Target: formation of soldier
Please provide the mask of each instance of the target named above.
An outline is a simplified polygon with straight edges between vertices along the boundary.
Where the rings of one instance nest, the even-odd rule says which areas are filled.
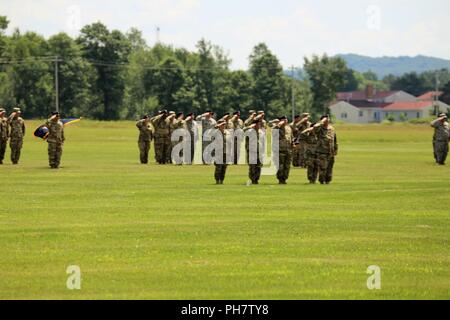
[[[431,122],[431,126],[436,130],[433,137],[433,144],[434,156],[435,160],[438,165],[445,165],[445,161],[446,161],[449,150],[450,132],[450,127],[448,121],[447,115],[442,113],[438,117],[437,119]]]
[[[11,152],[11,161],[13,165],[17,165],[19,163],[26,129],[25,127],[25,123],[21,116],[21,112],[20,108],[14,108],[12,114],[7,118],[5,117],[6,113],[5,109],[1,108],[0,111],[0,131],[1,129],[0,138],[0,164],[3,164],[5,154],[8,140],[9,140]]]
[[[338,147],[335,129],[331,126],[329,116],[323,116],[317,124],[310,123],[310,114],[306,113],[295,116],[293,122],[289,123],[288,119],[285,115],[267,123],[264,111],[251,110],[247,119],[243,122],[240,112],[227,113],[218,120],[214,119],[214,112],[209,110],[201,115],[196,116],[192,113],[186,115],[163,110],[153,117],[145,116],[135,124],[140,131],[138,143],[141,163],[147,164],[151,141],[154,139],[155,153],[155,159],[158,164],[165,164],[174,163],[180,165],[184,163],[192,164],[198,135],[197,121],[201,123],[202,129],[202,161],[205,165],[214,163],[215,167],[214,176],[217,184],[223,184],[228,164],[239,164],[241,145],[244,137],[234,134],[238,129],[245,134],[246,163],[249,167],[249,178],[252,184],[259,184],[263,164],[261,155],[264,151],[260,140],[265,139],[267,127],[278,130],[278,149],[277,178],[280,184],[286,184],[289,178],[291,166],[307,168],[307,176],[310,183],[316,183],[318,179],[321,184],[329,184],[332,180],[333,167]],[[172,159],[172,149],[184,139],[188,140],[189,145],[188,150],[190,154],[187,161]],[[223,141],[223,153],[216,158],[213,152],[212,159],[205,159],[205,151],[213,142],[218,132]],[[171,137],[177,129],[185,129],[187,136]],[[252,150],[249,141],[250,136],[255,137],[256,141]],[[229,151],[226,144],[231,142],[232,147]]]

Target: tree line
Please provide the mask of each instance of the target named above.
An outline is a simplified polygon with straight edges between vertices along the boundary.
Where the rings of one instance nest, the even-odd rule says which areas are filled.
[[[45,118],[55,107],[55,59],[58,65],[60,111],[66,116],[80,116],[102,120],[135,119],[144,114],[153,114],[162,108],[176,111],[202,113],[209,108],[220,114],[237,110],[244,114],[250,110],[265,110],[269,118],[291,114],[293,101],[296,113],[309,112],[318,115],[327,112],[327,106],[335,97],[336,91],[349,91],[364,87],[369,82],[381,89],[402,89],[414,94],[424,92],[434,88],[432,79],[435,73],[397,77],[389,76],[379,81],[372,72],[362,74],[348,68],[344,60],[338,57],[316,56],[305,58],[301,76],[291,77],[284,70],[278,58],[264,43],[257,44],[250,53],[248,70],[230,70],[231,61],[224,49],[202,38],[196,45],[196,50],[192,51],[160,43],[148,46],[140,30],[133,28],[124,33],[118,30],[110,30],[103,24],[99,22],[88,25],[82,28],[78,37],[73,38],[65,33],[58,33],[47,39],[33,31],[23,32],[17,29],[10,35],[4,34],[9,23],[8,18],[0,15],[0,105],[9,108],[20,106],[27,118]],[[450,86],[450,76],[448,70],[443,70],[439,76]]]

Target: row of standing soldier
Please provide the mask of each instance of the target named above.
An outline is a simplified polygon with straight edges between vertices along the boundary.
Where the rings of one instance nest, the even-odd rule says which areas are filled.
[[[11,156],[11,161],[13,165],[17,165],[19,163],[25,135],[26,129],[24,120],[21,116],[21,108],[14,108],[13,111],[9,117],[5,117],[6,113],[6,109],[0,108],[0,164],[3,164],[8,141],[10,142]],[[48,134],[46,138],[48,145],[49,166],[53,169],[59,168],[62,154],[62,150],[65,138],[64,137],[64,126],[60,119],[59,112],[53,112],[51,118],[44,124],[48,129]]]
[[[171,134],[178,129],[186,129],[190,136],[191,164],[194,156],[194,148],[197,137],[195,121],[201,121],[203,132],[218,130],[223,136],[224,142],[232,138],[228,131],[240,129],[244,131],[255,130],[257,139],[257,162],[249,162],[249,152],[248,137],[245,142],[246,161],[249,166],[249,177],[252,184],[258,184],[260,179],[262,166],[259,155],[260,151],[259,137],[264,136],[268,126],[279,131],[279,158],[277,174],[277,178],[280,184],[287,184],[292,163],[295,167],[303,167],[308,169],[308,178],[311,183],[316,183],[317,179],[323,184],[331,183],[335,156],[337,155],[337,143],[335,131],[329,122],[329,116],[323,116],[317,124],[310,124],[310,115],[306,113],[295,117],[293,123],[288,123],[288,119],[284,116],[267,123],[264,112],[251,110],[248,118],[245,122],[240,119],[240,111],[233,114],[225,114],[218,122],[213,118],[214,113],[210,111],[196,117],[192,113],[186,116],[182,113],[177,114],[163,110],[154,117],[145,116],[136,124],[140,132],[138,144],[140,151],[140,159],[142,164],[147,164],[151,141],[155,139],[155,158],[157,163],[162,164],[172,163],[172,148],[180,141],[171,141]],[[223,184],[228,163],[224,159],[220,164],[216,163],[215,178],[217,184]],[[239,140],[233,142],[232,158],[231,163],[238,164],[240,149]],[[211,142],[207,139],[202,139],[202,155]],[[203,164],[209,164],[203,157]]]

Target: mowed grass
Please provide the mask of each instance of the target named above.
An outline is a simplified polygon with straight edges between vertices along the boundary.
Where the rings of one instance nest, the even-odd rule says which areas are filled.
[[[31,132],[40,122],[28,121],[28,131],[20,166],[0,165],[2,199],[0,210],[0,299],[449,299],[450,292],[450,166],[439,167],[434,164],[431,147],[432,130],[427,126],[398,125],[336,126],[340,147],[335,169],[335,182],[328,186],[306,184],[305,169],[292,169],[288,186],[279,186],[274,176],[263,176],[260,186],[247,186],[247,166],[229,166],[225,186],[215,186],[212,166],[143,166],[138,164],[137,131],[133,122],[106,123],[86,121],[67,127],[62,169],[57,171],[48,170],[46,144],[31,137]],[[66,268],[70,265],[79,265],[82,273],[82,290],[68,290]],[[382,290],[367,290],[367,267],[378,264],[382,271]]]

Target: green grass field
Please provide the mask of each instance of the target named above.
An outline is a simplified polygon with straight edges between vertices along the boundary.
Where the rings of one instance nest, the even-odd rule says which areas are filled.
[[[402,125],[336,126],[340,145],[333,184],[328,186],[306,184],[305,170],[293,168],[288,186],[279,186],[274,176],[264,176],[259,186],[247,186],[247,166],[230,166],[224,186],[215,186],[212,166],[143,166],[138,164],[137,131],[133,122],[106,123],[86,121],[67,127],[62,169],[55,171],[48,169],[46,143],[32,138],[30,133],[39,123],[30,121],[20,166],[11,166],[9,160],[0,168],[2,197],[0,212],[0,299],[375,299],[449,299],[450,292],[450,166],[438,167],[433,162],[431,146],[432,129],[427,126]],[[367,290],[367,267],[378,264],[382,270],[382,290]],[[79,265],[82,273],[82,290],[68,290],[66,268],[70,265]]]

